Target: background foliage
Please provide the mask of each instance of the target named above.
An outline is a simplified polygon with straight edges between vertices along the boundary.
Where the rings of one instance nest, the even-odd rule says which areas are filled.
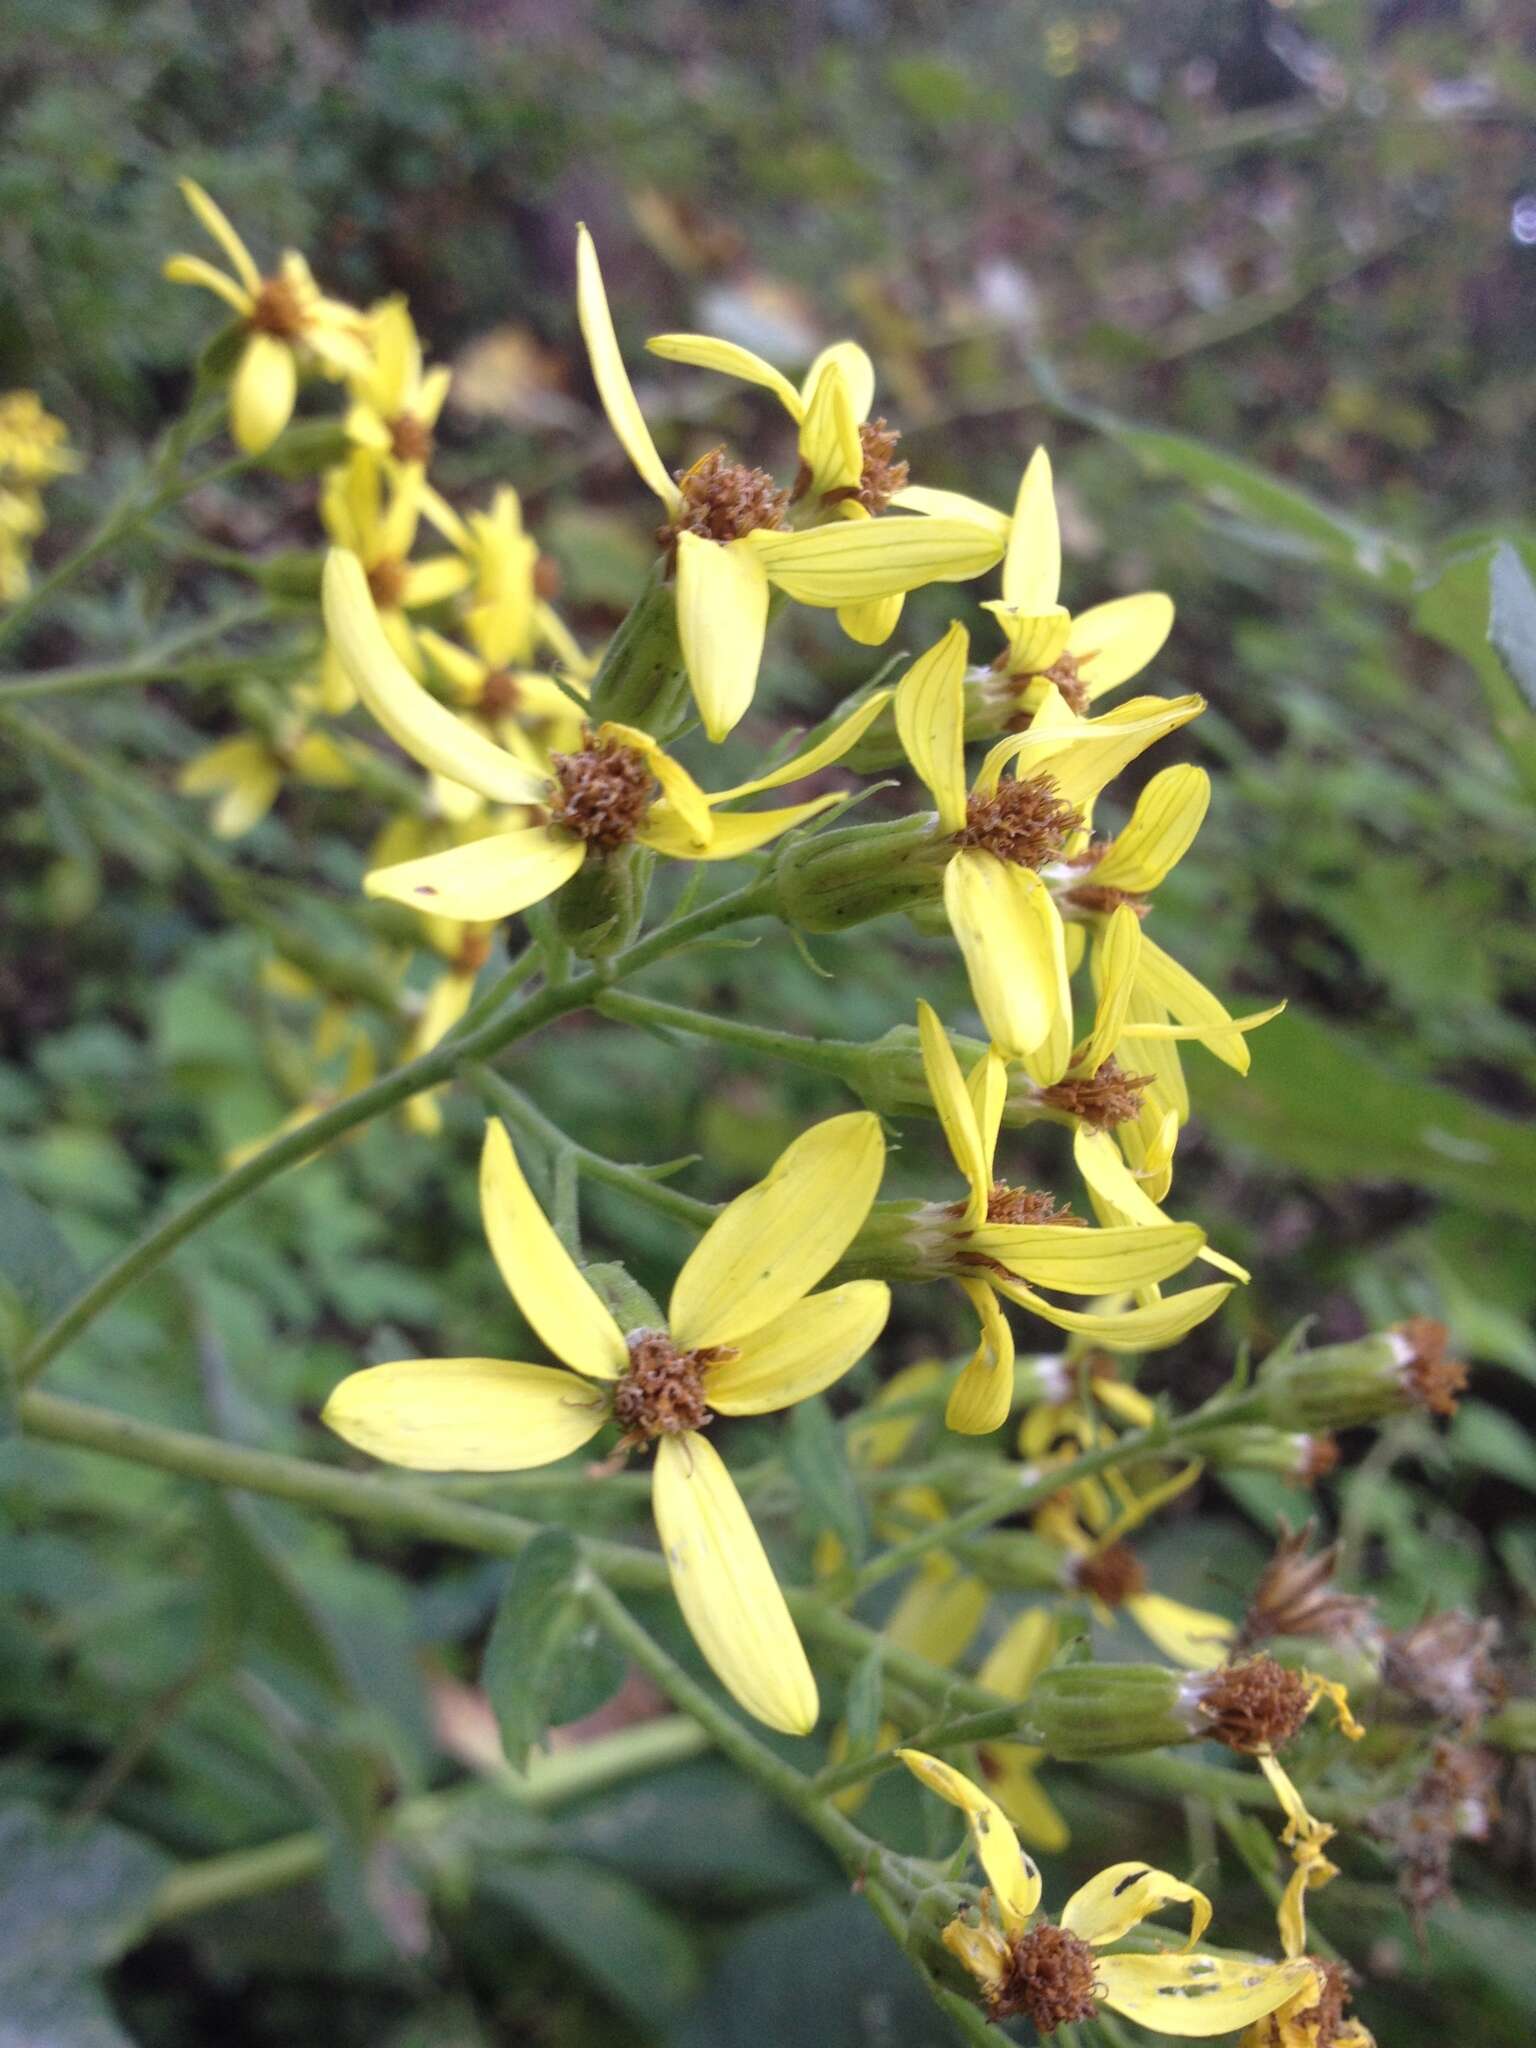
[[[1186,749],[1218,771],[1210,824],[1159,900],[1170,947],[1238,1006],[1288,995],[1244,1083],[1202,1058],[1177,1203],[1254,1269],[1254,1285],[1158,1369],[1195,1394],[1309,1313],[1335,1338],[1414,1312],[1441,1314],[1484,1369],[1452,1430],[1390,1429],[1333,1493],[1352,1573],[1401,1627],[1433,1600],[1497,1612],[1518,1674],[1536,1591],[1532,1221],[1536,1221],[1536,719],[1488,638],[1490,572],[1500,540],[1536,564],[1525,429],[1536,351],[1535,53],[1517,4],[1047,6],[598,4],[197,9],[181,0],[8,0],[0,75],[0,386],[35,384],[87,457],[49,501],[58,528],[75,529],[184,394],[208,307],[158,280],[161,255],[186,241],[174,175],[197,176],[265,247],[292,241],[350,298],[407,290],[422,333],[459,367],[441,475],[455,497],[513,478],[588,639],[621,615],[647,560],[633,490],[577,364],[570,223],[592,221],[625,337],[698,325],[790,358],[850,329],[871,347],[922,478],[1003,502],[1037,439],[1056,455],[1072,600],[1164,587],[1180,611],[1154,687],[1200,689],[1213,705]],[[0,1444],[6,1540],[0,1554],[0,1992],[3,2048],[208,2040],[274,2048],[324,2027],[337,2048],[535,2042],[938,2044],[945,2026],[822,1852],[718,1760],[686,1760],[590,1801],[462,1802],[406,1853],[380,1814],[444,1781],[467,1741],[463,1693],[506,1569],[269,1507],[222,1506],[149,1473],[13,1440]],[[175,766],[232,723],[218,682],[71,698],[53,722],[85,755],[134,763],[147,805],[0,757],[6,912],[0,959],[0,1231],[9,1241],[7,1315],[35,1320],[238,1142],[284,1115],[303,1021],[255,987],[263,943],[229,924],[197,810],[170,793]],[[366,1357],[477,1349],[508,1321],[473,1211],[477,1100],[448,1098],[446,1144],[384,1124],[275,1184],[101,1321],[58,1370],[60,1389],[275,1449],[328,1455],[311,1418],[334,1380]],[[761,1171],[793,1130],[847,1100],[814,1074],[770,1090],[748,1061],[579,1018],[520,1054],[518,1080],[549,1115],[616,1159],[704,1155],[685,1185],[712,1199]],[[1368,1930],[1368,2017],[1392,2044],[1527,2039],[1532,1799],[1520,1765],[1497,1833],[1420,1949],[1364,1866],[1319,1907]],[[191,513],[207,562],[168,583],[148,550],[52,613],[28,651],[59,664],[241,599],[219,552],[312,545],[312,483],[209,491]],[[939,981],[939,948],[859,934],[814,944],[823,979],[784,945],[690,955],[665,993],[808,1032],[870,1037],[909,1017],[912,960]],[[1279,1483],[1226,1484],[1160,1538],[1159,1583],[1213,1606],[1239,1606]],[[313,1884],[180,1923],[157,1905],[167,1862],[260,1843],[318,1829]],[[366,844],[350,792],[294,794],[241,850],[280,886],[317,873],[350,898]],[[802,612],[770,661],[770,711],[817,717],[869,663]],[[767,428],[758,400],[669,373],[646,396],[681,451]],[[1156,1810],[1086,1773],[1057,1773],[1083,1867],[1148,1840]],[[594,1187],[586,1226],[656,1283],[689,1239],[665,1219]],[[929,1295],[894,1315],[885,1358],[955,1345]],[[909,1138],[889,1193],[925,1188],[939,1155]],[[924,646],[959,592],[911,605],[900,644]],[[814,1499],[816,1444],[791,1446]]]

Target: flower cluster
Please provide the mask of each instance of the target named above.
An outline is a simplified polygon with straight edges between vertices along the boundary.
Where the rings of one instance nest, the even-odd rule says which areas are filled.
[[[68,446],[66,425],[44,409],[35,391],[15,390],[0,394],[0,603],[11,603],[29,588],[31,544],[47,524],[40,492],[50,483],[77,468],[77,458]]]

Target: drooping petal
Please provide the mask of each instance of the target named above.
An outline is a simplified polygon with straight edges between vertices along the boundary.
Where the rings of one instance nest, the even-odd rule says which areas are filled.
[[[839,793],[831,792],[801,804],[760,811],[740,813],[713,812],[709,844],[700,846],[693,834],[671,806],[661,801],[653,805],[635,836],[641,843],[670,857],[703,861],[720,861],[740,857],[755,850],[841,801]]]
[[[882,646],[891,636],[899,623],[904,605],[904,597],[898,593],[890,596],[838,607],[837,614],[838,622],[844,633],[861,645]]]
[[[1168,1904],[1188,1904],[1191,1910],[1190,1930],[1184,1948],[1192,1948],[1210,1922],[1213,1913],[1207,1895],[1168,1873],[1139,1862],[1127,1861],[1107,1866],[1071,1895],[1060,1915],[1060,1926],[1093,1946],[1105,1946],[1122,1938],[1146,1918]]]
[[[722,741],[743,716],[755,692],[767,622],[770,583],[758,556],[739,542],[723,545],[686,531],[678,535],[676,594],[679,639],[693,695],[709,739]]]
[[[944,906],[966,964],[972,992],[988,1034],[1005,1058],[1018,1058],[1032,1052],[1050,1036],[1061,1014],[1071,1015],[1060,917],[1048,890],[1036,872],[1005,863],[984,849],[963,848],[944,870]]]
[[[562,1369],[484,1358],[406,1360],[383,1364],[350,1375],[331,1393],[322,1420],[348,1443],[388,1463],[424,1471],[506,1471],[526,1469],[554,1462],[592,1439],[608,1420],[608,1403],[599,1389]]]
[[[1015,1348],[1012,1329],[998,1302],[993,1287],[984,1280],[959,1279],[957,1283],[977,1313],[982,1330],[977,1349],[952,1388],[945,1415],[947,1428],[962,1434],[989,1434],[1005,1424],[1013,1401]]]
[[[1039,1904],[1042,1888],[1041,1876],[1032,1859],[1023,1852],[1012,1829],[997,1803],[951,1765],[918,1749],[900,1749],[897,1755],[918,1780],[964,1813],[975,1851],[992,1890],[1002,1927],[1007,1934],[1021,1931]]]
[[[1005,548],[1011,527],[1011,516],[963,493],[917,485],[906,485],[890,500],[891,506],[929,516],[941,517],[984,527],[994,532]]]
[[[1012,676],[1042,675],[1055,664],[1065,650],[1070,634],[1070,614],[1059,605],[1042,612],[1017,607],[992,599],[981,606],[993,615],[1008,644],[1007,669]]]
[[[710,336],[691,333],[665,333],[648,338],[646,350],[662,358],[732,376],[772,391],[797,424],[803,416],[804,406],[798,390],[780,371],[750,350],[729,341]]]
[[[769,1560],[729,1472],[705,1437],[689,1432],[679,1437],[663,1436],[657,1443],[653,1496],[656,1521],[675,1596],[700,1651],[724,1687],[753,1716],[781,1732],[803,1736],[814,1727],[819,1708],[816,1684]]]
[[[1224,1006],[1204,985],[1152,941],[1144,937],[1137,973],[1137,985],[1169,1012],[1176,1023],[1199,1027],[1199,1042],[1237,1072],[1246,1074],[1251,1063],[1245,1038]]]
[[[984,1219],[991,1182],[990,1160],[984,1149],[973,1103],[947,1033],[929,1004],[919,1000],[917,1008],[919,1036],[925,1081],[955,1163],[967,1181],[969,1193],[964,1220],[969,1228]]]
[[[489,836],[439,853],[369,872],[363,880],[366,894],[470,922],[496,922],[554,893],[579,869],[586,855],[585,843],[573,835],[541,825]]]
[[[964,679],[970,640],[963,626],[955,620],[942,639],[920,656],[900,681],[895,694],[894,713],[898,735],[912,765],[935,799],[942,829],[955,834],[965,827],[967,810],[964,752]]]
[[[1204,1245],[1204,1232],[1197,1225],[1165,1223],[1155,1227],[1138,1224],[1120,1228],[1088,1229],[1062,1225],[985,1224],[969,1233],[969,1246],[1032,1284],[1086,1296],[1155,1284],[1184,1269]]]
[[[1172,699],[1134,698],[1093,719],[1046,723],[1039,715],[1027,731],[991,750],[988,766],[1011,754],[1019,776],[1028,776],[1047,766],[1061,798],[1081,809],[1092,805],[1106,785],[1144,750],[1205,710],[1205,699],[1193,694]]]
[[[162,267],[162,276],[168,281],[187,283],[212,291],[241,316],[248,316],[252,306],[251,297],[240,285],[204,258],[179,253],[167,259]]]
[[[1119,888],[1145,894],[1160,884],[1190,848],[1204,818],[1210,798],[1210,778],[1200,766],[1180,763],[1157,773],[1139,795],[1130,821],[1092,871],[1093,885]]]
[[[1090,702],[1141,673],[1160,651],[1173,625],[1174,602],[1162,593],[1148,592],[1126,596],[1091,608],[1074,618],[1065,650],[1075,659]]]
[[[1194,2039],[1229,2034],[1276,2010],[1308,1980],[1312,1966],[1302,1961],[1288,1963],[1248,1962],[1199,1953],[1101,1956],[1096,1963],[1097,1992],[1102,2004],[1157,2033]]]
[[[566,1250],[530,1190],[503,1123],[488,1119],[480,1169],[481,1212],[488,1242],[505,1283],[529,1324],[557,1357],[591,1377],[615,1379],[628,1367],[628,1347],[615,1321]]]
[[[204,228],[223,250],[242,285],[253,296],[259,291],[262,279],[248,249],[222,210],[205,190],[190,178],[178,179],[178,188],[186,202]]]
[[[808,395],[798,437],[799,455],[809,474],[808,491],[818,498],[830,492],[857,489],[862,471],[862,446],[858,429],[859,417],[854,409],[846,379],[839,365],[828,361],[807,389]]]
[[[292,417],[297,385],[297,370],[291,346],[274,335],[255,330],[248,335],[230,386],[230,422],[234,440],[248,454],[260,454],[276,440]]]
[[[964,581],[981,574],[997,560],[1001,545],[987,529],[940,519],[889,517],[858,521],[841,520],[798,532],[758,530],[746,535],[743,544],[755,549],[772,583],[796,601],[815,607],[833,608],[912,589],[937,581]]]
[[[1088,1187],[1091,1201],[1102,1221],[1150,1226],[1164,1225],[1168,1220],[1138,1177],[1129,1170],[1110,1134],[1080,1125],[1074,1135],[1074,1159]],[[1251,1276],[1243,1267],[1204,1244],[1198,1254],[1202,1260],[1245,1284]]]
[[[431,697],[403,665],[385,635],[360,560],[345,549],[332,549],[326,559],[322,594],[327,631],[347,673],[368,709],[394,740],[418,762],[492,800],[513,805],[542,801],[547,783]]]
[[[785,1149],[764,1178],[725,1207],[685,1262],[672,1293],[669,1321],[675,1341],[684,1348],[730,1343],[762,1329],[812,1290],[842,1255],[862,1225],[877,1192],[884,1165],[884,1139],[876,1116],[856,1111],[819,1122]]]
[[[855,420],[861,423],[867,419],[873,404],[875,385],[874,364],[861,345],[846,339],[828,345],[821,350],[808,367],[802,386],[803,395],[808,399],[829,365],[835,365],[846,387]]]
[[[1050,1854],[1059,1853],[1070,1841],[1070,1833],[1066,1823],[1038,1781],[1036,1771],[1045,1754],[1041,1748],[1008,1741],[989,1740],[983,1747],[988,1779],[994,1798],[1014,1827],[1022,1843]]]
[[[671,512],[681,503],[678,487],[666,470],[642,415],[621,356],[592,239],[584,224],[579,224],[577,244],[578,315],[594,380],[608,420],[640,477]]]
[[[992,1283],[998,1292],[1055,1325],[1095,1339],[1111,1350],[1141,1351],[1166,1347],[1215,1313],[1232,1291],[1231,1284],[1208,1284],[1116,1314],[1068,1310],[1043,1298],[1022,1282],[997,1275]]]
[[[1164,1595],[1148,1592],[1125,1601],[1125,1610],[1151,1642],[1172,1661],[1186,1669],[1215,1669],[1228,1658],[1236,1632],[1235,1625],[1223,1617],[1189,1606]]]
[[[792,756],[779,766],[752,780],[712,794],[708,801],[714,806],[779,787],[814,773],[838,761],[847,753],[890,702],[893,693],[887,689],[873,693],[815,744]]]
[[[835,1382],[867,1352],[884,1326],[889,1310],[889,1288],[879,1281],[858,1281],[800,1300],[776,1319],[736,1341],[730,1357],[708,1368],[704,1381],[708,1405],[726,1415],[769,1413],[803,1400]]]
[[[1026,467],[1018,489],[1000,583],[1006,603],[1025,613],[1049,613],[1058,602],[1061,564],[1060,534],[1053,490],[1052,468],[1047,450],[1039,446]]]

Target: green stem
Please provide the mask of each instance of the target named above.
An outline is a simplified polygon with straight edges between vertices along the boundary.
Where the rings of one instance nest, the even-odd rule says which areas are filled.
[[[0,701],[9,704],[116,685],[176,680],[215,680],[230,673],[232,656],[189,662],[185,658],[192,650],[233,631],[270,621],[274,615],[270,601],[264,600],[235,606],[169,636],[118,664],[73,666],[26,675],[0,677]]]
[[[709,1039],[828,1074],[851,1084],[853,1075],[862,1067],[866,1048],[854,1042],[816,1039],[752,1024],[748,1021],[703,1013],[677,1005],[616,990],[599,998],[594,1006],[603,1016],[652,1030],[675,1031]]]
[[[951,1719],[944,1719],[920,1728],[902,1739],[900,1747],[936,1751],[963,1747],[980,1740],[1015,1737],[1025,1716],[1023,1704],[992,1708]],[[898,1762],[896,1745],[818,1772],[812,1781],[817,1792],[826,1795],[860,1783],[893,1767]]]
[[[524,947],[486,992],[473,1003],[460,1022],[460,1030],[474,1029],[501,1010],[508,998],[519,990],[538,970],[541,964],[541,956],[537,946],[530,943]]]

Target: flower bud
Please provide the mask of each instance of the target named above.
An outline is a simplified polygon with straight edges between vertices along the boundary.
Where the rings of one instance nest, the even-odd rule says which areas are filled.
[[[655,856],[647,849],[631,841],[609,853],[589,857],[554,898],[556,929],[579,959],[607,958],[632,942],[641,927]]]
[[[1202,1456],[1215,1469],[1271,1472],[1309,1486],[1335,1469],[1340,1456],[1336,1440],[1326,1432],[1318,1434],[1283,1430],[1264,1424],[1235,1424],[1201,1437]]]
[[[1184,1692],[1186,1674],[1156,1664],[1062,1664],[1042,1673],[1031,1688],[1025,1705],[1030,1737],[1060,1761],[1075,1761],[1133,1753],[1189,1742],[1196,1735]]]
[[[964,685],[964,729],[966,742],[993,740],[1008,730],[1008,720],[1018,709],[1013,686],[1000,689],[990,670],[970,674]],[[841,764],[858,774],[874,774],[905,765],[906,756],[896,729],[893,707],[887,706],[865,731]],[[868,690],[860,690],[839,706],[836,715],[848,715]]]
[[[1467,1381],[1466,1367],[1445,1356],[1447,1333],[1444,1326],[1427,1318],[1413,1318],[1388,1330],[1353,1342],[1303,1351],[1284,1346],[1268,1360],[1257,1378],[1273,1421],[1282,1427],[1321,1433],[1376,1421],[1417,1406],[1446,1417],[1455,1412],[1456,1396]]]
[[[677,629],[675,592],[659,564],[647,585],[610,640],[592,684],[591,717],[594,726],[606,722],[624,723],[665,742],[679,731],[688,717],[691,700]]]
[[[875,1203],[836,1269],[838,1280],[879,1279],[899,1283],[919,1283],[937,1278],[948,1270],[955,1217],[948,1209],[912,1200]]]
[[[921,814],[889,824],[866,824],[831,830],[809,840],[787,843],[775,866],[776,910],[785,921],[812,933],[835,933],[940,897],[943,871],[954,850],[949,841],[938,834],[932,814]]]

